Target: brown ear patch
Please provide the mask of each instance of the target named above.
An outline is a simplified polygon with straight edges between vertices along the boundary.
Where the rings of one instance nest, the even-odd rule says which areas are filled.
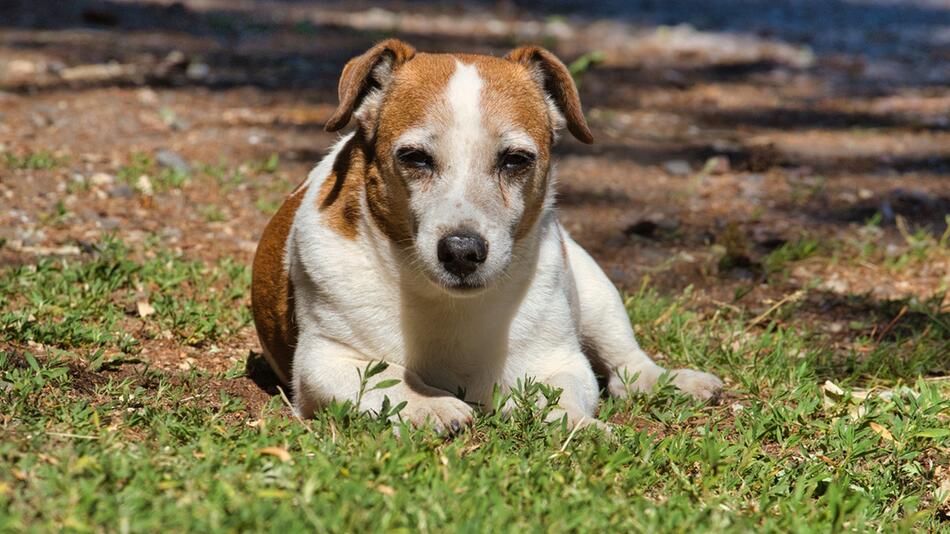
[[[252,314],[265,357],[282,382],[286,384],[290,382],[293,357],[298,333],[294,315],[293,288],[284,264],[287,242],[295,215],[307,190],[305,185],[300,187],[288,198],[271,219],[264,231],[255,255],[252,271]]]
[[[521,64],[539,73],[543,86],[544,91],[553,99],[555,104],[564,116],[568,129],[575,138],[587,144],[593,143],[593,136],[589,129],[584,116],[576,86],[567,68],[554,54],[543,48],[536,46],[527,46],[514,49],[505,58]]]
[[[374,79],[374,70],[382,63],[389,61],[389,73],[400,65],[411,59],[415,54],[415,48],[397,39],[389,39],[379,43],[363,54],[350,60],[344,67],[340,80],[338,89],[339,95],[339,105],[333,116],[329,119],[325,126],[326,130],[331,132],[340,130],[348,124],[354,112],[371,90],[380,86],[383,80]]]

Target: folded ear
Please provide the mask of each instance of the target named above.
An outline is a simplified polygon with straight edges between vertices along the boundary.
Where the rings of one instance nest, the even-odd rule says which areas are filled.
[[[359,109],[366,99],[373,91],[384,88],[391,79],[396,68],[412,58],[416,52],[413,47],[397,39],[389,39],[379,43],[363,54],[350,60],[344,67],[339,84],[339,105],[334,114],[325,125],[325,130],[331,132],[340,130],[348,124],[355,111]]]
[[[530,69],[547,95],[552,99],[557,111],[564,117],[569,131],[579,140],[587,144],[592,144],[593,138],[583,114],[577,90],[574,81],[567,68],[555,55],[543,48],[536,46],[524,46],[511,51],[505,58],[522,64]]]

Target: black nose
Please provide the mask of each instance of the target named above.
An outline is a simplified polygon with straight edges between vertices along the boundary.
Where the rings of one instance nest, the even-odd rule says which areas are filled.
[[[464,277],[472,273],[486,260],[488,249],[488,244],[480,235],[467,231],[460,231],[448,235],[439,240],[437,248],[438,259],[447,271],[459,277]]]

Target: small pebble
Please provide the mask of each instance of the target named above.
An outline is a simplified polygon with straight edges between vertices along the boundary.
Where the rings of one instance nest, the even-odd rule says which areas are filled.
[[[176,171],[184,173],[189,173],[191,169],[189,164],[178,154],[169,150],[162,149],[156,155],[156,161],[161,167],[170,168]]]
[[[135,191],[129,186],[124,184],[120,184],[109,191],[109,196],[113,198],[130,198],[134,196]]]
[[[95,186],[101,187],[106,186],[111,184],[115,181],[114,177],[110,175],[105,173],[100,172],[92,175],[89,182]]]
[[[688,162],[684,160],[671,160],[663,164],[664,170],[670,174],[677,176],[685,176],[692,173],[692,168]]]
[[[137,190],[146,196],[151,196],[153,193],[153,187],[150,178],[146,175],[142,174],[137,180],[135,185]]]

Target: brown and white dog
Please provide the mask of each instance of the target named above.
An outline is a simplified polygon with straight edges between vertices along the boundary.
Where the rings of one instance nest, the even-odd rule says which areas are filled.
[[[340,105],[325,127],[337,132],[355,118],[356,130],[342,138],[281,207],[264,231],[253,265],[253,314],[265,356],[279,377],[292,387],[295,410],[306,418],[333,400],[359,402],[359,410],[379,412],[385,395],[395,404],[407,401],[399,417],[416,424],[431,424],[440,430],[456,430],[473,419],[473,405],[490,406],[495,385],[505,392],[527,377],[563,390],[554,417],[567,416],[569,424],[591,423],[600,394],[594,368],[604,373],[609,394],[622,396],[651,388],[665,371],[639,348],[619,293],[590,256],[568,236],[557,220],[550,156],[557,131],[564,126],[580,141],[592,143],[573,80],[564,65],[546,49],[530,46],[518,48],[503,58],[477,55],[419,53],[403,41],[387,40],[347,63],[339,84]],[[717,397],[723,385],[714,375],[692,370],[675,370],[672,383],[702,400]],[[361,395],[359,370],[380,359],[390,365],[371,381],[398,379],[398,385]]]

